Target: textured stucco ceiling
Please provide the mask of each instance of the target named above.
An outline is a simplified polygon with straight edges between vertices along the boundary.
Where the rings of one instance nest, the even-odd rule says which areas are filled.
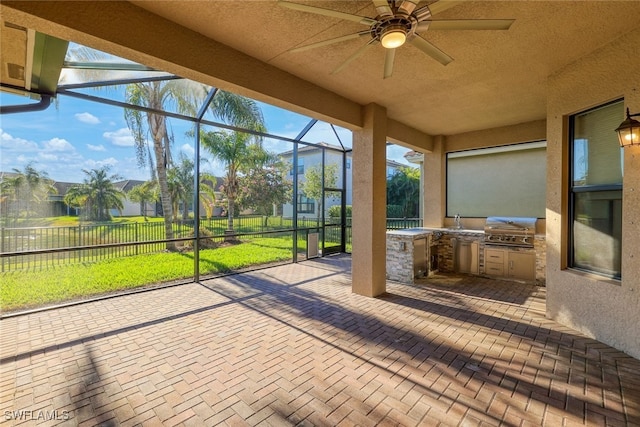
[[[546,78],[557,70],[638,26],[640,21],[640,1],[465,1],[436,15],[433,19],[513,18],[517,20],[508,31],[427,31],[423,36],[455,59],[445,67],[409,44],[398,49],[393,76],[383,80],[384,48],[377,44],[338,74],[332,75],[331,71],[361,46],[364,40],[355,40],[297,53],[287,52],[294,47],[363,30],[360,24],[283,8],[274,1],[191,1],[185,2],[135,1],[138,6],[277,67],[362,104],[374,102],[386,107],[391,117],[431,135],[457,133],[542,119],[546,116]],[[302,3],[372,17],[376,14],[370,1],[295,1]]]
[[[384,49],[378,43],[336,75],[330,73],[366,42],[366,38],[344,42],[297,53],[288,52],[291,48],[367,29],[358,23],[293,10],[279,6],[277,0],[233,1],[141,1],[128,2],[25,2],[3,1],[3,13],[26,27],[105,50],[151,66],[163,66],[152,59],[167,52],[164,65],[176,65],[171,71],[193,78],[210,75],[238,89],[259,81],[246,93],[265,94],[264,100],[277,102],[279,93],[286,93],[282,100],[312,110],[312,103],[304,107],[304,99],[315,96],[325,97],[316,104],[325,108],[318,117],[330,117],[327,109],[347,109],[334,116],[343,116],[351,108],[340,100],[349,100],[361,105],[376,103],[386,107],[389,118],[430,135],[449,135],[539,120],[546,117],[546,80],[551,75],[640,25],[640,0],[620,1],[532,1],[455,1],[453,6],[435,15],[432,19],[451,19],[514,18],[515,22],[508,31],[445,31],[429,30],[422,36],[455,59],[445,67],[408,43],[397,50],[393,75],[383,80]],[[371,1],[291,1],[371,17],[376,15]],[[149,37],[159,39],[164,46],[154,51]],[[189,56],[211,56],[204,61],[190,61]],[[136,49],[149,47],[145,56],[136,55]],[[223,61],[238,61],[231,67],[219,66]],[[232,83],[234,72],[240,69],[242,76]],[[341,104],[330,104],[334,93]],[[3,49],[12,41],[3,36]],[[226,56],[217,57],[214,53],[223,51]],[[197,65],[200,71],[187,72]],[[102,37],[110,39],[105,44],[100,41]],[[55,24],[46,22],[47,18],[55,20]],[[419,8],[431,2],[422,1]],[[327,89],[323,94],[315,88]]]

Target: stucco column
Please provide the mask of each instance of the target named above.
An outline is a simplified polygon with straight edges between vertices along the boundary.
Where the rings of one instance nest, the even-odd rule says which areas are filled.
[[[640,220],[637,213],[640,206],[640,146],[624,147],[624,167],[622,208],[623,216],[622,220],[621,265],[622,287],[624,291],[624,297],[630,305],[640,308],[640,242],[638,238],[640,234]],[[640,319],[640,311],[635,309],[635,313],[624,317],[625,324],[619,325],[621,330],[626,331],[628,342],[638,342],[637,330]],[[632,113],[640,112],[640,88],[631,90],[625,98],[625,107],[629,108]],[[640,346],[636,346],[635,352],[640,351]]]
[[[353,133],[353,159],[352,178],[353,182],[352,233],[353,246],[352,251],[352,291],[356,294],[373,297],[383,294],[386,290],[386,138],[387,124],[386,109],[376,104],[369,104],[363,108],[363,129]]]
[[[424,186],[423,213],[424,211],[423,223],[425,227],[442,227],[444,218],[446,213],[445,202],[446,174],[445,159],[444,136],[434,136],[433,151],[424,154],[423,173]]]

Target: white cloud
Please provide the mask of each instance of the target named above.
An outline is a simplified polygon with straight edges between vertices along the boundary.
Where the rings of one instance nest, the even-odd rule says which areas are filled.
[[[43,148],[48,151],[75,151],[75,149],[69,142],[64,139],[58,138],[57,137],[43,142]]]
[[[77,113],[75,114],[75,118],[81,122],[88,124],[98,124],[101,122],[98,118],[91,114],[87,112],[82,112],[84,113]]]
[[[38,157],[41,161],[46,162],[55,162],[59,160],[59,158],[57,155],[49,153],[40,152],[39,154],[38,152]]]
[[[98,145],[86,144],[87,148],[92,151],[106,151],[106,149],[102,144]]]
[[[111,157],[104,159],[100,160],[88,159],[84,162],[86,170],[87,169],[96,169],[100,168],[104,166],[110,166],[112,167],[118,164],[119,162],[118,160],[112,157]]]
[[[116,131],[112,132],[104,132],[103,137],[108,140],[114,145],[124,147],[131,147],[135,145],[135,141],[129,129],[127,128],[121,128]]]
[[[181,150],[188,158],[192,159],[195,153],[194,147],[193,146],[188,144],[185,144],[181,146]]]
[[[3,151],[22,152],[32,152],[38,148],[37,143],[25,139],[19,138],[14,137],[8,133],[4,132],[0,127],[0,147]]]

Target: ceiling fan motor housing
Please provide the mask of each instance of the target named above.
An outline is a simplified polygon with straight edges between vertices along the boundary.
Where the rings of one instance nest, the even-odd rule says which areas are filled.
[[[371,35],[373,39],[380,41],[384,35],[390,33],[390,32],[401,31],[407,36],[411,33],[414,23],[415,17],[412,21],[411,17],[397,16],[389,17],[382,18],[371,27]]]

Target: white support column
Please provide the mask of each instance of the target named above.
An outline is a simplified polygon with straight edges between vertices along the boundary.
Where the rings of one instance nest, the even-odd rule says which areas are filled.
[[[353,132],[353,209],[352,234],[353,238],[352,261],[352,291],[356,294],[373,297],[383,294],[386,290],[386,146],[387,124],[386,109],[376,104],[369,104],[363,108],[363,130]]]

